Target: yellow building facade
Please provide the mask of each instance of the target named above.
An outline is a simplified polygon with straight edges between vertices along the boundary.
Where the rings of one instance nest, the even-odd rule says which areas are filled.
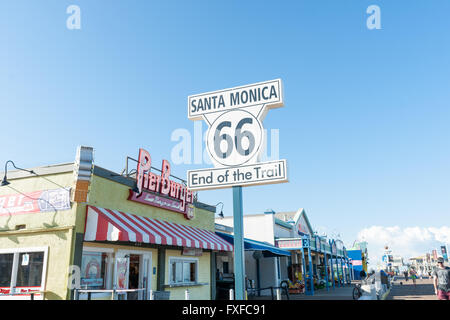
[[[214,221],[215,207],[194,200],[186,205],[185,211],[191,210],[189,216],[173,209],[180,204],[180,200],[163,194],[146,190],[138,201],[129,200],[136,191],[136,177],[121,175],[91,164],[89,178],[80,178],[84,160],[77,159],[75,163],[33,168],[32,173],[20,170],[7,173],[6,182],[0,188],[0,299],[30,299],[32,291],[34,299],[149,299],[165,295],[172,299],[185,299],[187,294],[190,299],[213,299],[215,290],[215,252],[232,250],[231,246],[214,233]],[[149,204],[142,200],[144,196],[154,202]]]

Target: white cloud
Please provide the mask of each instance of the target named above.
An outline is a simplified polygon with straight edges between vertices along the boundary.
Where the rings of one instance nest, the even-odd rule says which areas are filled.
[[[380,226],[372,226],[362,229],[358,234],[358,241],[367,241],[370,267],[374,268],[381,260],[384,250],[384,246],[388,245],[395,255],[399,255],[403,257],[407,260],[412,257],[423,255],[427,253],[431,253],[433,249],[437,249],[440,256],[440,246],[447,244],[447,250],[449,250],[450,242],[450,227],[446,226],[438,228],[428,227],[411,227],[401,228],[397,226],[390,227]]]

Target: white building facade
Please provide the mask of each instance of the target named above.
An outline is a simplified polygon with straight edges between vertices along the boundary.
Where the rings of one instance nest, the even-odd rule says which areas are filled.
[[[276,213],[272,210],[267,210],[264,214],[244,215],[244,238],[258,241],[287,251],[288,255],[274,255],[257,253],[245,250],[245,273],[247,278],[255,283],[257,288],[281,287],[284,280],[290,285],[301,282],[308,293],[312,294],[315,290],[311,289],[314,276],[314,285],[319,282],[326,283],[327,288],[349,283],[351,278],[350,266],[344,245],[340,240],[329,241],[324,237],[319,237],[313,230],[304,209],[300,208],[296,211]],[[215,219],[215,224],[233,228],[233,217],[224,217]],[[311,242],[306,247],[302,240],[306,237]],[[270,291],[261,292],[262,295],[269,295]],[[219,256],[217,264],[220,269],[221,262]],[[223,259],[230,260],[225,255]],[[304,290],[300,285],[300,290]]]

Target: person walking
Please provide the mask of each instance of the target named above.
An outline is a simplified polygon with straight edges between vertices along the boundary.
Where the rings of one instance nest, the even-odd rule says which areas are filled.
[[[408,280],[408,272],[406,269],[404,272],[405,281],[407,282]]]
[[[444,265],[444,260],[441,256],[437,260],[438,266],[434,269],[433,274],[433,283],[436,295],[439,300],[450,300],[450,268],[445,266]]]
[[[414,287],[416,287],[416,283],[417,275],[416,271],[412,268],[410,271],[410,275],[414,285]]]

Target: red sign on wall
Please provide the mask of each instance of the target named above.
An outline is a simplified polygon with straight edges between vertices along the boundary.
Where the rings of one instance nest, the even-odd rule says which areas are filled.
[[[149,153],[145,149],[140,149],[137,167],[136,180],[138,193],[130,189],[129,200],[169,210],[181,213],[183,213],[186,219],[192,219],[194,216],[193,203],[193,192],[188,190],[186,186],[169,179],[171,170],[170,164],[167,160],[163,160],[162,167],[160,176],[151,171],[151,158]]]
[[[43,298],[42,293],[40,293],[41,289],[41,287],[36,286],[33,286],[29,287],[15,287],[14,290],[14,294],[10,296],[11,292],[10,287],[0,287],[0,295],[6,295],[6,297],[11,297],[12,299],[16,299],[25,298],[33,293],[34,293],[34,299],[37,300],[42,300]],[[0,300],[4,300],[1,297]]]
[[[277,246],[280,248],[301,248],[302,246],[302,240],[300,239],[294,239],[292,240],[280,240],[276,241]]]
[[[352,260],[352,265],[355,266],[362,266],[362,260]]]
[[[29,193],[13,194],[0,196],[0,216],[7,215],[13,215],[35,213],[59,210],[68,210],[71,208],[70,203],[70,189],[66,189],[60,188],[61,189],[47,190],[42,190]]]

